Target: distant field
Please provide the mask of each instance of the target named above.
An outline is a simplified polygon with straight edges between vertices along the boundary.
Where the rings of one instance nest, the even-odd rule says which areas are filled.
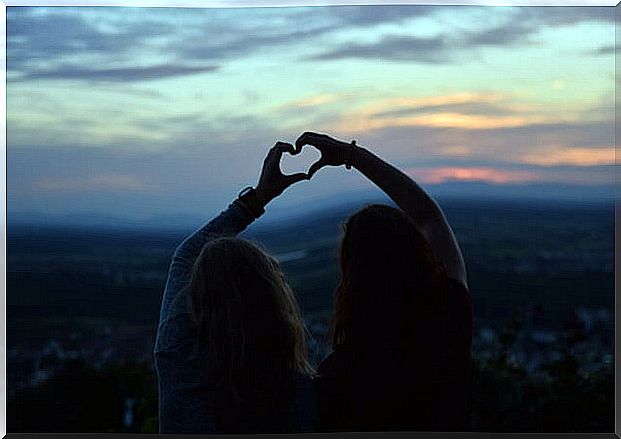
[[[518,310],[539,305],[544,308],[547,324],[557,327],[575,307],[612,309],[614,298],[614,271],[609,269],[614,262],[614,206],[540,206],[482,203],[446,203],[442,205],[461,243],[466,260],[478,326],[501,323]],[[7,304],[9,345],[36,334],[36,326],[24,323],[37,321],[46,326],[80,317],[148,325],[155,322],[170,256],[175,246],[190,230],[175,233],[51,228],[13,225],[9,224],[7,240]],[[243,236],[261,243],[268,251],[283,257],[283,266],[305,312],[328,314],[337,277],[337,251],[342,222],[352,210],[329,211],[279,224],[256,223]]]

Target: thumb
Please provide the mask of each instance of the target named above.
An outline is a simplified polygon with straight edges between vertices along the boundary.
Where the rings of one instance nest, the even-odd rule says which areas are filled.
[[[297,173],[295,174],[286,176],[286,179],[287,185],[291,185],[300,181],[309,179],[308,175],[305,173]]]

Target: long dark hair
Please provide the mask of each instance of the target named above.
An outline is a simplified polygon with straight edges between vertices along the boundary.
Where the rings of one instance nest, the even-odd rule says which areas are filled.
[[[243,407],[250,407],[250,411],[273,410],[279,399],[285,395],[295,377],[301,374],[311,375],[313,371],[307,360],[305,330],[296,299],[286,281],[278,262],[254,244],[241,239],[231,238],[219,238],[208,243],[203,249],[194,266],[190,287],[193,320],[195,324],[199,341],[207,356],[209,386],[215,391],[217,409],[225,413],[239,411]]]
[[[442,313],[446,305],[448,290],[448,281],[445,267],[437,261],[424,235],[405,213],[398,209],[383,205],[369,205],[350,217],[344,225],[344,232],[340,249],[340,276],[335,295],[335,308],[330,331],[333,347],[346,346],[357,351],[364,351],[367,346],[384,347],[403,354],[405,348],[417,334],[417,325],[427,317]]]

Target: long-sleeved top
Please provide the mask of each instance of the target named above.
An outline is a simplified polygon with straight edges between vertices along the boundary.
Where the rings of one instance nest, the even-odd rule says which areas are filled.
[[[210,390],[207,385],[206,366],[208,359],[198,343],[197,335],[191,320],[191,304],[187,287],[191,278],[192,267],[204,246],[209,240],[223,236],[234,237],[244,230],[254,219],[240,203],[234,202],[226,210],[183,241],[174,251],[162,300],[154,350],[154,357],[158,383],[159,429],[161,433],[218,433],[216,418],[209,408],[209,400]],[[307,432],[315,430],[317,419],[316,397],[313,383],[310,378],[300,377],[297,383],[296,396],[293,403],[292,418],[289,424],[292,432]]]
[[[320,431],[467,431],[469,420],[469,404],[471,385],[471,346],[473,330],[473,314],[471,294],[460,282],[450,279],[450,292],[448,306],[445,314],[413,317],[421,320],[421,333],[408,348],[410,356],[394,356],[394,351],[377,347],[364,358],[360,352],[354,353],[349,346],[341,345],[323,361],[319,368],[318,385],[319,389]]]

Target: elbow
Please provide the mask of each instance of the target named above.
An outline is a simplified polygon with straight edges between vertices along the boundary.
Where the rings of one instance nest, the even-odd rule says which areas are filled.
[[[190,271],[194,263],[189,252],[185,243],[181,243],[174,251],[172,255],[170,269],[170,273],[185,273]]]
[[[172,254],[172,261],[173,263],[182,259],[183,259],[185,251],[185,247],[187,246],[187,239],[186,239],[175,248]]]

